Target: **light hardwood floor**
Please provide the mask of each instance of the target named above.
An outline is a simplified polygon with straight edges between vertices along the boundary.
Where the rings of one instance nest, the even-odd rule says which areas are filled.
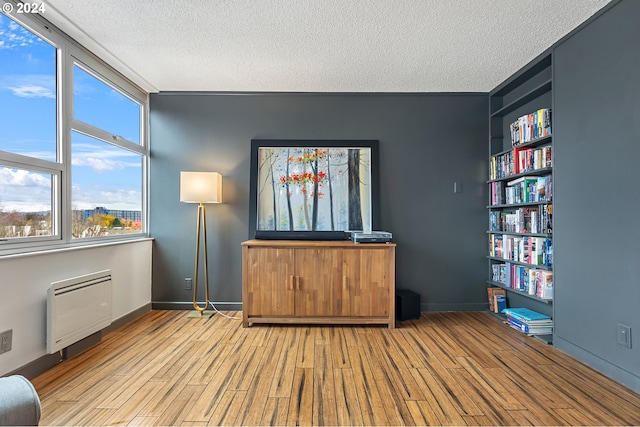
[[[640,396],[554,348],[511,329],[490,313],[424,313],[419,320],[404,322],[395,330],[374,326],[359,327],[317,326],[259,326],[243,329],[240,322],[216,316],[210,319],[189,319],[182,311],[152,311],[138,320],[104,337],[100,344],[32,380],[42,400],[42,425],[461,425],[640,425]]]

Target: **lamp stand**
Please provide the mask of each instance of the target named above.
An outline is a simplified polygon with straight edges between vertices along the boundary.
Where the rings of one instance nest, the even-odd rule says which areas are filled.
[[[187,317],[202,318],[207,318],[212,316],[214,312],[205,310],[210,305],[209,294],[209,286],[208,263],[206,227],[206,211],[204,203],[200,202],[198,208],[196,232],[196,243],[195,262],[193,288],[193,305],[196,311],[191,311]],[[200,307],[197,301],[198,281],[200,250],[200,244],[201,228],[203,233],[204,270],[205,282],[205,307]]]

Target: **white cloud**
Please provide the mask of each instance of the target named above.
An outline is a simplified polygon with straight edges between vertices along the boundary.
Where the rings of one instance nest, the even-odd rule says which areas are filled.
[[[51,209],[51,181],[47,174],[7,168],[3,166],[0,170],[0,209],[6,211],[18,211],[22,212],[39,211],[45,211]],[[92,209],[98,206],[104,206],[110,209],[135,210],[141,210],[142,195],[140,191],[129,189],[105,189],[103,185],[85,185],[74,183],[72,187],[72,205],[74,209]]]
[[[112,209],[135,210],[141,210],[141,193],[138,191],[120,189],[116,191],[102,191],[100,194],[100,200],[104,202],[106,206],[110,206]]]
[[[2,16],[0,16],[0,49],[12,49],[32,45],[36,43],[45,43],[44,41],[26,29],[9,19]],[[4,20],[8,21],[6,27],[1,25]]]
[[[73,143],[72,166],[85,166],[90,167],[97,172],[113,171],[118,170],[122,170],[128,167],[135,167],[139,168],[141,165],[139,161],[140,156],[123,149],[103,149],[96,145],[79,143]],[[132,161],[126,161],[130,159],[136,159]]]
[[[48,89],[41,86],[28,85],[20,87],[8,87],[7,89],[11,90],[15,96],[27,98],[56,98],[55,93]]]
[[[117,170],[121,170],[125,168],[125,166],[122,162],[118,162],[111,160],[107,158],[100,158],[87,156],[85,157],[79,157],[75,156],[72,161],[73,166],[86,166],[90,167],[96,171],[100,172]]]
[[[51,180],[47,178],[43,174],[20,169],[10,169],[5,167],[0,169],[0,186],[29,187],[42,187],[50,189],[51,187]]]
[[[26,98],[45,98],[56,99],[56,82],[54,74],[33,74],[31,75],[8,75],[0,77],[0,89],[9,90],[15,96]]]
[[[115,171],[122,170],[129,167],[140,167],[140,163],[122,161],[117,158],[127,156],[128,154],[121,155],[112,151],[105,151],[102,153],[84,153],[80,154],[74,153],[71,162],[72,166],[87,166],[99,173],[110,171]]]
[[[45,174],[17,169],[11,169],[4,167],[0,169],[0,208],[6,211],[42,211],[51,209],[51,179]]]

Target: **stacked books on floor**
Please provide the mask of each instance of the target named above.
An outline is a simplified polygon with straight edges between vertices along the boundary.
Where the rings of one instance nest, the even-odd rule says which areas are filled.
[[[528,335],[548,335],[552,334],[553,326],[553,321],[550,317],[526,308],[506,308],[501,312],[506,315],[506,323],[510,326]]]

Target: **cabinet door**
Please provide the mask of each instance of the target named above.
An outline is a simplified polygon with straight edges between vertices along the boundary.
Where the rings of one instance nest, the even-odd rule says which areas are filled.
[[[295,253],[296,297],[296,316],[315,317],[337,316],[341,314],[342,298],[342,248],[296,248]]]
[[[246,267],[247,271],[246,294],[247,316],[294,316],[294,285],[295,279],[293,270],[294,262],[294,250],[285,248],[253,247],[247,251]]]
[[[380,317],[386,317],[390,315],[389,311],[391,302],[390,287],[393,272],[391,264],[391,249],[370,249],[359,247],[360,248],[347,249],[343,251],[344,296],[349,316]]]

